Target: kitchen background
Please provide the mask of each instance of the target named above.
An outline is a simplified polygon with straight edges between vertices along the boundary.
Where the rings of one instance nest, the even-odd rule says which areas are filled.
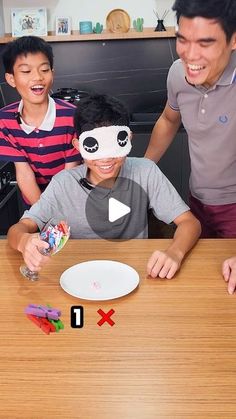
[[[175,38],[166,36],[158,38],[115,39],[101,40],[97,34],[96,39],[83,41],[63,41],[63,36],[58,40],[54,42],[49,41],[53,47],[55,75],[53,93],[62,88],[71,88],[86,92],[95,92],[111,94],[122,100],[129,109],[131,117],[131,128],[134,134],[131,156],[143,156],[150,138],[150,134],[156,120],[164,108],[167,96],[166,81],[168,71],[172,63],[177,57],[175,49]],[[122,8],[129,13],[131,20],[138,17],[144,17],[144,27],[156,27],[156,17],[152,9],[158,10],[159,15],[172,6],[173,2],[169,0],[162,1],[146,0],[145,4],[131,0],[122,1],[100,0],[96,2],[87,0],[52,0],[48,1],[40,0],[40,6],[46,7],[48,12],[48,30],[54,30],[55,16],[69,16],[73,17],[72,29],[78,29],[78,21],[87,19],[105,24],[107,14],[114,8]],[[186,132],[181,128],[177,134],[173,143],[158,164],[162,170],[174,185],[183,198],[188,201],[189,159]],[[4,185],[4,194],[0,194],[0,234],[5,234],[9,225],[15,221],[21,212],[16,203],[16,189],[13,172],[11,184],[7,187]],[[11,32],[10,19],[10,8],[15,7],[39,7],[39,0],[24,1],[10,0],[3,0],[5,27],[5,33]],[[19,99],[16,90],[6,84],[2,65],[0,65],[0,107]],[[166,26],[174,26],[175,22],[173,13],[169,12],[165,21]],[[4,180],[8,171],[12,172],[12,166],[7,168],[0,165],[0,190],[2,171]],[[151,222],[150,237],[158,235],[155,229],[155,223]],[[0,43],[0,58],[5,45]],[[6,197],[10,193],[10,200]]]

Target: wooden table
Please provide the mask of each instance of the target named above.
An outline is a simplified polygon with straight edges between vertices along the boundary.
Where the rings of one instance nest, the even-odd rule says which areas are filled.
[[[10,249],[5,241],[0,240],[0,323],[1,330],[0,357],[0,418],[9,419],[21,418],[30,419],[62,418],[101,419],[197,419],[236,419],[236,296],[229,296],[221,276],[221,264],[224,259],[236,253],[236,240],[201,240],[185,262],[180,273],[172,280],[153,280],[146,278],[146,260],[154,249],[165,249],[169,240],[137,240],[121,242],[71,240],[62,252],[55,256],[44,270],[40,281],[33,283],[21,277],[19,270],[22,256]],[[59,286],[59,277],[64,270],[75,263],[94,259],[114,259],[129,264],[139,272],[141,280],[139,288],[128,296],[107,302],[90,302],[77,299],[65,293]],[[46,335],[25,317],[24,309],[29,303],[50,304],[61,309],[65,329],[59,333]],[[83,305],[85,312],[85,323],[83,329],[70,328],[70,309],[72,305]],[[106,322],[100,328],[97,324],[100,318],[96,310],[100,308],[106,312],[112,308],[116,311],[112,318],[116,324],[112,327]]]

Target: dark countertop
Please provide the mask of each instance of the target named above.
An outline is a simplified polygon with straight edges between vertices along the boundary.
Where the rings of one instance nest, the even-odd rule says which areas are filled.
[[[151,133],[154,126],[158,118],[160,117],[161,113],[153,113],[149,112],[151,113],[134,113],[131,115],[130,126],[131,130],[135,133]],[[179,131],[185,131],[185,130],[182,124],[179,129]]]

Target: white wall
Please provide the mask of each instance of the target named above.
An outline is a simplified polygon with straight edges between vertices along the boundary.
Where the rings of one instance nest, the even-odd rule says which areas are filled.
[[[144,17],[144,27],[156,27],[156,17],[152,9],[156,9],[161,16],[166,9],[171,9],[174,0],[92,0],[12,0],[3,0],[5,30],[6,34],[11,32],[11,21],[10,17],[11,13],[11,8],[32,7],[46,7],[48,14],[48,31],[55,30],[55,16],[71,16],[72,20],[72,29],[78,29],[78,22],[81,20],[90,20],[94,23],[99,22],[105,25],[106,17],[112,9],[120,8],[126,10],[130,16],[131,22],[138,17]],[[174,26],[175,22],[174,13],[170,10],[164,22],[166,26]]]

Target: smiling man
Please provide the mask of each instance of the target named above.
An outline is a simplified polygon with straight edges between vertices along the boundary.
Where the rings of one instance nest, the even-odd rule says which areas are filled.
[[[158,161],[171,143],[182,121],[188,136],[191,165],[190,188],[190,208],[200,221],[202,225],[202,237],[236,237],[236,85],[236,0],[176,0],[172,9],[176,12],[178,26],[176,48],[180,59],[174,62],[169,71],[167,82],[168,96],[166,107],[154,127],[146,156],[154,161]]]

